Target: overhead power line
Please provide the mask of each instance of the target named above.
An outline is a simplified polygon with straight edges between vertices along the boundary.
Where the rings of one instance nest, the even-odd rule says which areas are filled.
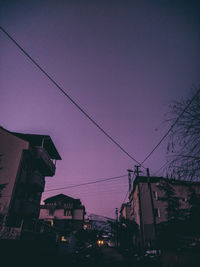
[[[180,114],[175,121],[164,135],[157,144],[152,150],[141,163],[141,165],[145,163],[143,162],[147,162],[146,161],[153,153],[160,145],[163,141],[168,135],[171,131],[182,116],[189,107],[194,100],[198,95],[200,93],[200,89],[198,89],[194,96],[192,98],[181,113]]]
[[[68,189],[76,187],[84,186],[98,183],[105,182],[111,180],[120,179],[128,176],[126,175],[120,175],[122,176],[112,177],[108,178],[94,181],[92,182],[88,182],[75,185],[68,186],[60,188],[56,188],[48,190],[43,191],[45,192],[55,191],[57,190]]]
[[[70,97],[54,79],[36,62],[37,61],[33,59],[29,53],[25,51],[25,50],[1,25],[0,27],[1,31],[21,50],[30,60],[51,82],[56,86],[59,91],[73,103],[79,110],[80,111],[95,125],[109,140],[113,143],[123,152],[130,158],[141,166],[140,162],[139,162],[130,154],[116,141],[115,141],[113,137],[104,130],[88,113],[74,100]]]

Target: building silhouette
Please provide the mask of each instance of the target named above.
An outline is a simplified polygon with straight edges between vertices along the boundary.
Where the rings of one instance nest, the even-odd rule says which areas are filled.
[[[45,177],[51,177],[55,175],[56,167],[56,160],[62,160],[52,140],[49,135],[27,134],[11,132],[1,127],[0,128],[0,178],[1,189],[0,200],[0,211],[1,227],[0,235],[2,239],[18,239],[34,231],[35,223],[39,217],[41,196],[45,186]]]
[[[200,182],[183,181],[171,179],[160,177],[155,177],[137,176],[134,181],[132,190],[129,196],[130,210],[130,219],[135,221],[138,225],[140,234],[138,239],[134,241],[138,244],[135,245],[146,247],[151,246],[155,239],[158,227],[170,220],[169,219],[168,209],[169,199],[166,195],[164,188],[170,187],[178,204],[177,213],[182,210],[183,211],[187,211],[190,206],[189,202],[189,198],[192,190],[198,195],[200,196]]]
[[[81,199],[75,199],[66,195],[62,194],[58,194],[58,195],[53,196],[44,200],[44,205],[40,205],[40,218],[39,216],[40,221],[44,222],[59,229],[65,233],[67,234],[78,230],[83,229],[85,212],[85,208],[82,204],[80,200]]]

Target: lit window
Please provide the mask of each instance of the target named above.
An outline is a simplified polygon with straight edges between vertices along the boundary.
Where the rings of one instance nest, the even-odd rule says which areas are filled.
[[[67,240],[65,236],[61,236],[61,242],[67,242]]]

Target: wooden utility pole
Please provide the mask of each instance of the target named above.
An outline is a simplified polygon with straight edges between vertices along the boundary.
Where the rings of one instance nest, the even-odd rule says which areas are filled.
[[[150,196],[151,204],[152,211],[153,223],[154,233],[155,243],[158,243],[157,242],[157,228],[156,221],[155,210],[153,198],[151,183],[150,178],[149,168],[147,168],[147,179]],[[156,244],[156,248],[157,254],[158,256],[157,244]]]
[[[142,254],[144,250],[144,232],[143,217],[142,210],[141,199],[141,195],[140,182],[139,175],[140,171],[139,170],[139,166],[135,166],[136,168],[135,172],[136,174],[136,179],[138,179],[138,193],[139,207],[140,223],[140,235],[141,249]]]
[[[118,247],[118,208],[116,208],[116,247]]]

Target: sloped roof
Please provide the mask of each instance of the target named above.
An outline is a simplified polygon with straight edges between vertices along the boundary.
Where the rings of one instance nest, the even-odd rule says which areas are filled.
[[[50,136],[48,135],[29,134],[19,133],[13,132],[9,132],[12,134],[22,139],[31,143],[31,145],[36,146],[40,146],[44,139],[44,143],[43,145],[46,150],[51,158],[52,159],[61,160],[61,158]]]
[[[44,202],[45,204],[58,201],[68,202],[72,202],[79,201],[80,203],[80,199],[75,199],[66,195],[62,194],[58,194],[58,195],[53,196],[44,200]]]

